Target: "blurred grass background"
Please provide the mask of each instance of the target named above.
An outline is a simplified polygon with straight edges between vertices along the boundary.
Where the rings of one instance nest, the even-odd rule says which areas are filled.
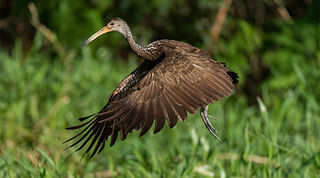
[[[102,1],[94,0],[80,1],[68,0],[34,1],[33,6],[28,0],[0,2],[0,177],[190,177],[316,177],[320,175],[320,111],[319,106],[320,96],[319,1],[313,0],[264,0],[258,1],[236,0],[205,0],[193,1],[187,0],[133,1]],[[215,59],[226,62],[229,68],[237,72],[240,77],[240,82],[233,95],[210,106],[209,112],[218,119],[212,122],[218,130],[222,142],[217,142],[208,132],[198,114],[191,115],[183,124],[179,123],[173,130],[166,127],[156,135],[149,133],[139,139],[137,133],[130,134],[125,142],[118,141],[112,148],[107,148],[92,160],[84,159],[80,161],[81,154],[77,153],[69,157],[73,150],[63,150],[66,146],[61,143],[75,133],[65,131],[65,127],[78,123],[77,118],[96,112],[105,104],[105,100],[120,80],[133,70],[141,62],[131,50],[123,37],[117,33],[111,33],[99,38],[87,47],[81,48],[81,43],[106,23],[108,18],[118,16],[127,21],[137,41],[143,44],[162,38],[173,39],[186,42],[209,51]]]

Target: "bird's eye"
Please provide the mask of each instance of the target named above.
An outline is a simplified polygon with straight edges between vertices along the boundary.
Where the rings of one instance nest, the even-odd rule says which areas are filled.
[[[109,24],[112,26],[115,24],[113,22]]]

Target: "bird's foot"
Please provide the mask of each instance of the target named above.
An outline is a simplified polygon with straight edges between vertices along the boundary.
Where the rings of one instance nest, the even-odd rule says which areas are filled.
[[[216,120],[216,118],[212,116],[208,115],[207,116],[211,119]]]
[[[212,125],[209,120],[208,118],[210,118],[216,120],[213,116],[208,115],[208,106],[200,108],[200,114],[205,125],[211,134],[219,141],[220,141],[219,137],[217,136],[218,132]]]

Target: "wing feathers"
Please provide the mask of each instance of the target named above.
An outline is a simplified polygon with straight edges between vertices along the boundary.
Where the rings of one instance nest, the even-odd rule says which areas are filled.
[[[179,100],[178,97],[170,92],[168,88],[167,90],[164,90],[167,92],[165,92],[168,97],[167,98],[168,103],[170,103],[170,105],[181,120],[185,120],[187,117],[186,109],[184,108],[182,103],[178,103],[177,101]],[[173,124],[176,125],[176,124],[177,123]]]
[[[119,130],[118,126],[114,126],[113,128],[112,126],[112,131],[110,145],[111,146],[114,144],[118,136],[118,132]],[[115,120],[114,123],[115,125]]]
[[[168,122],[169,127],[172,128],[176,125],[177,121],[177,115],[174,111],[173,109],[169,104],[167,100],[163,98],[163,96],[162,94],[159,98],[160,102],[162,106],[162,108],[165,108],[166,114],[166,118]]]
[[[104,144],[105,135],[102,134],[105,134],[106,125],[106,121],[105,123],[103,123],[102,131],[100,133],[98,142],[95,148],[94,149],[94,150],[91,155],[90,158],[91,158],[95,155],[99,148],[102,143]]]
[[[155,133],[159,132],[164,126],[165,122],[164,110],[163,112],[162,107],[159,100],[158,101],[154,101],[154,113],[156,113],[155,116],[155,124],[154,133]]]
[[[138,126],[139,125],[141,121],[143,121],[144,114],[143,107],[142,108],[143,104],[142,103],[138,103],[137,106],[137,113],[135,117],[132,122],[126,130],[126,134],[127,133]]]
[[[142,136],[149,130],[152,125],[154,121],[154,116],[152,102],[150,101],[149,100],[146,104],[145,112],[144,123],[140,131],[140,132],[139,136],[141,137]]]

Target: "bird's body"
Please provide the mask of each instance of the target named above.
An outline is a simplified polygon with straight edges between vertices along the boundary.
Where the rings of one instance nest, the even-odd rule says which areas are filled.
[[[128,133],[135,129],[140,131],[140,136],[144,135],[151,127],[155,121],[154,133],[159,132],[164,126],[166,120],[170,128],[174,127],[179,119],[183,121],[187,118],[187,112],[194,114],[197,109],[201,108],[201,116],[206,126],[213,135],[217,138],[215,130],[208,120],[207,106],[211,103],[229,95],[234,87],[232,83],[238,83],[237,74],[226,68],[225,64],[211,59],[210,55],[205,51],[183,42],[171,40],[159,40],[151,43],[145,47],[140,46],[134,42],[129,28],[123,20],[115,17],[106,27],[108,33],[114,24],[118,24],[113,31],[118,31],[125,37],[136,54],[145,60],[139,67],[121,81],[117,87],[108,98],[107,103],[99,113],[80,119],[82,121],[91,117],[91,119],[83,124],[68,129],[84,128],[79,134],[67,141],[81,137],[69,147],[71,147],[83,141],[81,145],[77,150],[82,149],[86,144],[90,142],[86,152],[88,152],[95,146],[91,156],[102,150],[109,136],[111,137],[110,146],[114,144],[119,132],[121,140],[125,139]],[[94,34],[86,43],[90,42],[98,36],[106,32],[100,30],[98,35]]]

